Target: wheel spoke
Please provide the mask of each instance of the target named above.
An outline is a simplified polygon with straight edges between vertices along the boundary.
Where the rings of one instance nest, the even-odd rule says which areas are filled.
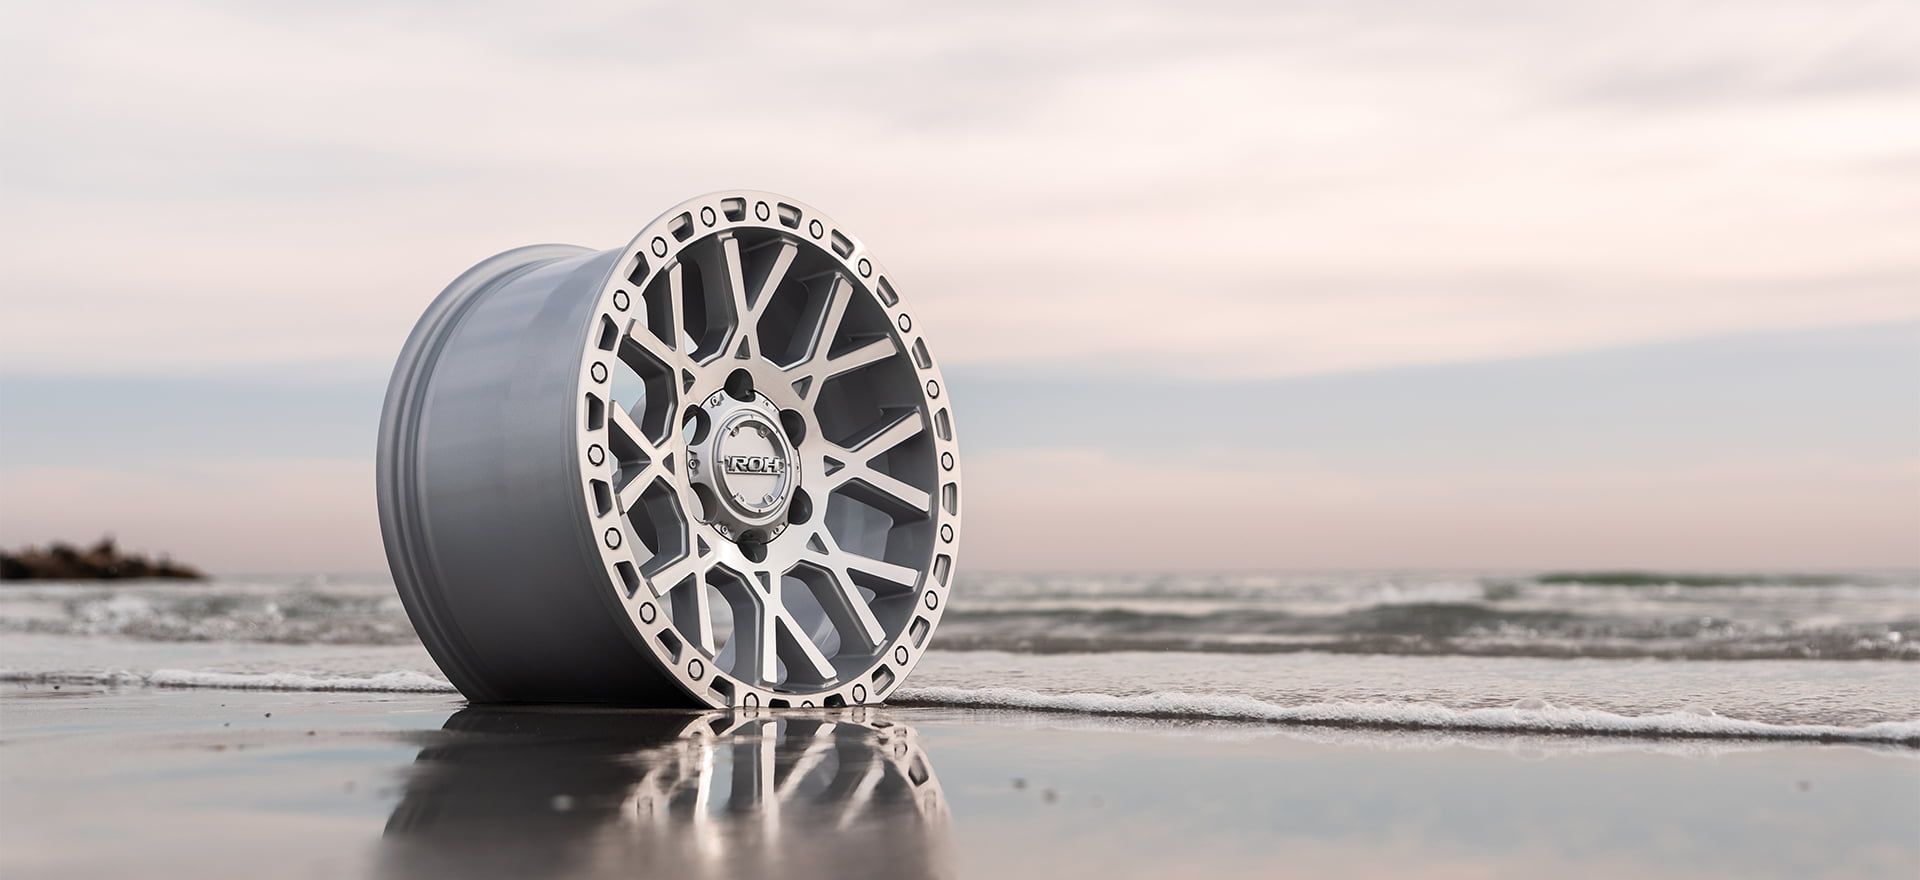
[[[897,345],[891,337],[881,337],[837,356],[828,356],[822,369],[816,372],[819,381],[824,381],[857,370],[898,354]]]
[[[779,658],[786,663],[790,679],[813,682],[825,682],[833,679],[837,673],[831,662],[814,642],[791,618],[782,607],[775,619],[775,625]]]
[[[763,298],[749,299],[742,267],[740,246],[736,238],[729,236],[721,240],[721,269],[735,315],[735,348],[740,338],[752,336],[758,321],[758,308],[765,303]]]
[[[611,439],[617,444],[624,443],[633,447],[633,451],[647,454],[655,451],[653,441],[645,433],[626,408],[617,401],[609,409],[609,427],[617,436]],[[616,449],[617,456],[622,450]]]
[[[887,562],[882,560],[842,550],[844,563],[849,571],[866,574],[885,582],[901,592],[909,591],[917,585],[919,578],[919,573],[917,569]],[[876,588],[876,592],[885,592],[896,591]]]
[[[849,480],[870,488],[881,495],[884,500],[923,516],[931,513],[931,493],[914,487],[904,482],[866,466],[862,466],[849,476]]]
[[[654,591],[657,596],[677,587],[691,575],[702,576],[695,579],[704,582],[704,574],[711,565],[708,561],[694,553],[689,552],[677,559],[654,566],[651,561],[642,566],[642,572],[655,587]]]
[[[687,355],[671,340],[679,335],[679,328],[670,324],[668,328],[668,336],[664,339],[651,328],[642,318],[629,318],[623,330],[623,342],[643,350],[671,370],[687,361]],[[675,321],[677,301],[665,309],[667,322]],[[677,296],[668,298],[670,302],[676,300]]]
[[[869,652],[885,642],[886,637],[884,629],[854,582],[849,567],[838,565],[830,568],[829,573],[833,588],[829,596],[821,597],[823,609],[844,640],[849,640],[864,652]]]
[[[734,673],[744,678],[758,677],[760,683],[769,687],[778,681],[780,662],[786,663],[789,679],[818,683],[831,680],[837,674],[832,663],[796,621],[777,595],[777,588],[772,593],[752,587],[757,599],[750,628],[736,622],[735,634],[728,645],[735,653]],[[778,583],[770,574],[768,580]]]
[[[665,361],[672,362],[678,353],[678,341],[682,331],[679,322],[681,305],[676,292],[670,295],[655,297],[644,297],[640,313],[644,317],[629,319],[624,329],[625,335],[634,339],[635,344],[647,346]]]
[[[820,528],[812,536],[826,549],[814,551],[824,562],[826,568],[835,574],[835,579],[845,585],[850,594],[849,600],[865,608],[865,601],[858,594],[852,574],[857,572],[868,576],[868,587],[878,593],[897,593],[909,591],[919,582],[919,571],[913,568],[895,564],[844,549],[828,529]]]
[[[898,345],[889,334],[879,334],[850,350],[834,355],[832,348],[844,322],[856,288],[844,277],[836,274],[830,289],[828,305],[814,331],[807,358],[800,364],[790,369],[791,382],[814,385],[890,358],[899,353]]]
[[[618,499],[618,510],[623,514],[631,512],[640,502],[642,495],[663,470],[663,451],[654,446],[624,407],[616,401],[609,409],[610,445],[622,468],[621,481],[615,488]]]
[[[790,271],[794,260],[799,252],[797,247],[790,242],[782,240],[778,244],[779,250],[766,276],[753,300],[756,309],[762,309],[783,282]]]
[[[691,639],[698,648],[710,655],[716,652],[713,630],[712,611],[704,578],[697,578],[691,582],[671,587],[670,594],[672,599],[673,619],[676,628]]]
[[[884,503],[924,516],[932,511],[932,492],[920,489],[873,467],[871,461],[924,431],[924,420],[918,411],[912,411],[901,417],[873,437],[852,448],[838,447],[846,455],[835,459],[846,461],[846,465],[826,478],[825,488],[830,492],[853,483],[859,483],[879,495]]]
[[[847,451],[851,453],[857,453],[867,460],[894,449],[902,443],[920,434],[924,429],[924,421],[917,410],[906,413],[871,438],[861,443],[856,447]]]
[[[624,515],[633,515],[636,507],[640,506],[644,493],[653,481],[651,474],[654,469],[650,464],[638,475],[627,481],[623,486],[616,490],[618,512]]]
[[[826,357],[843,321],[854,291],[852,284],[843,276],[836,274],[829,288],[827,307],[816,328],[812,343],[808,349],[808,359],[822,359]]]
[[[676,311],[676,321],[678,311],[686,308],[685,265],[676,259],[666,270],[668,293],[668,301],[674,305],[671,311]],[[676,323],[674,327],[675,336],[683,337],[676,348],[674,361],[683,356],[690,356],[698,343],[682,324]]]

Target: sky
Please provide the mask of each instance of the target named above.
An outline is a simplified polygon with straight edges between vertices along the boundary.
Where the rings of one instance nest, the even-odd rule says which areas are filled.
[[[383,569],[372,491],[372,441],[387,373],[415,317],[448,280],[490,253],[547,240],[611,248],[683,198],[735,186],[784,192],[830,213],[886,261],[948,375],[968,474],[965,566],[986,569],[1493,568],[1624,567],[1763,569],[1920,566],[1920,7],[1910,2],[1374,2],[838,4],[591,4],[265,3],[11,3],[0,55],[0,546],[103,534],[226,572]]]

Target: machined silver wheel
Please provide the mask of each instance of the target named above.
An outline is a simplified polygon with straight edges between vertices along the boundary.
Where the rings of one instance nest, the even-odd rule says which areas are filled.
[[[483,262],[455,280],[427,310],[403,350],[385,401],[378,465],[381,524],[397,586],[418,633],[451,681],[475,701],[609,701],[651,705],[830,706],[877,702],[897,687],[922,654],[942,613],[959,536],[960,474],[950,406],[916,317],[900,300],[886,271],[858,240],[809,207],[768,193],[735,190],[695,199],[667,211],[624,248],[601,251],[554,245],[520,248]]]

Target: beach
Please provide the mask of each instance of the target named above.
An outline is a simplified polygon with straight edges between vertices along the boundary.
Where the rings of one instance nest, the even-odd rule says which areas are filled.
[[[201,585],[39,583],[0,590],[0,873],[8,877],[393,877],[660,876],[905,877],[1218,876],[1911,877],[1920,861],[1920,667],[1910,656],[1914,585],[1896,576],[1830,583],[1575,585],[1432,574],[1274,579],[974,578],[971,612],[951,619],[963,649],[933,651],[889,704],[823,712],[681,712],[592,706],[471,706],[440,676],[380,577],[227,578]],[[1140,637],[1183,631],[1184,649],[1143,648]]]
[[[1868,746],[1295,728],[1247,722],[1154,720],[992,709],[890,708],[752,716],[565,708],[476,709],[447,694],[307,692],[11,683],[5,687],[0,872],[10,877],[373,877],[678,876],[893,877],[1223,876],[1908,877],[1920,860],[1920,764],[1912,750]]]

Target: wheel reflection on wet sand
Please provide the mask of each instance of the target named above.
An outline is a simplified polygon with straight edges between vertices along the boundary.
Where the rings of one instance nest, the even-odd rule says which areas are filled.
[[[664,877],[932,877],[952,875],[945,799],[912,729],[865,709],[799,716],[716,712],[700,714],[595,709],[490,707],[464,709],[447,719],[441,741],[422,750],[403,783],[403,798],[386,825],[380,866],[387,877],[659,876]]]

